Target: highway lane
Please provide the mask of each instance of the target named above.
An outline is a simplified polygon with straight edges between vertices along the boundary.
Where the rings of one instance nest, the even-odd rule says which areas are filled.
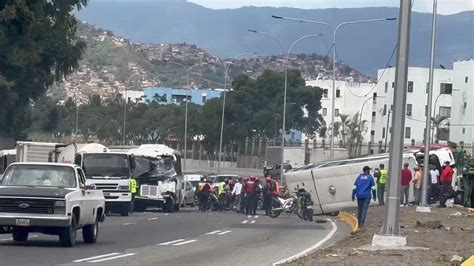
[[[242,264],[242,254],[254,258],[246,265],[268,265],[275,261],[291,256],[313,245],[328,234],[332,227],[330,223],[319,224],[302,221],[296,217],[283,215],[275,220],[265,216],[251,217],[231,212],[214,212],[202,213],[194,209],[185,209],[178,213],[169,214],[158,212],[135,213],[130,217],[107,217],[106,222],[101,225],[99,243],[91,245],[82,243],[82,235],[78,231],[78,242],[75,248],[60,248],[57,236],[48,236],[40,234],[32,234],[28,242],[15,244],[10,235],[0,235],[0,265],[54,265],[63,264],[74,265],[158,265],[222,265],[222,255],[234,262],[228,264]]]

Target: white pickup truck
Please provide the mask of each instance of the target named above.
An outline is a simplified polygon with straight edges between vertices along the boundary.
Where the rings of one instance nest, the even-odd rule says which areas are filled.
[[[82,228],[83,239],[85,243],[96,243],[99,231],[98,224],[104,221],[105,200],[102,191],[96,190],[91,186],[86,186],[85,175],[79,166],[71,164],[47,163],[13,163],[7,169],[2,177],[0,184],[0,233],[13,233],[13,241],[26,241],[30,232],[36,232],[54,235],[58,235],[62,246],[71,247],[75,245],[77,229]]]

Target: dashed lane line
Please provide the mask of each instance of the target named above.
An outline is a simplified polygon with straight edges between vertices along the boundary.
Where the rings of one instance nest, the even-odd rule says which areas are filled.
[[[2,241],[11,241],[14,239],[12,238],[7,238],[5,239],[0,239],[0,243]],[[36,238],[39,236],[37,235],[33,235],[29,236],[29,238]]]
[[[158,244],[157,245],[161,246],[173,244],[179,242],[186,240],[184,239],[179,239],[177,240],[171,241]]]
[[[257,223],[255,222],[257,221],[253,220],[249,223],[252,224]]]
[[[228,231],[224,231],[217,234],[218,235],[224,235],[228,233],[233,232],[229,230]]]
[[[158,217],[155,217],[147,219],[149,221],[153,221],[158,219]]]
[[[111,257],[103,258],[104,259],[92,260],[88,262],[95,263],[101,262],[117,259],[127,257],[135,255],[135,253],[125,253],[127,254],[123,254]]]
[[[195,242],[198,240],[195,239],[190,240],[186,241],[173,244],[171,245],[175,246],[179,246]]]
[[[77,263],[78,262],[84,262],[86,261],[98,259],[106,257],[113,256],[120,254],[121,253],[108,253],[110,254],[105,254],[92,257],[82,259],[74,260],[73,262]]]
[[[248,223],[248,220],[245,220],[240,223],[244,224]]]
[[[206,235],[213,235],[218,233],[222,231],[223,230],[218,230],[214,231],[206,233]]]
[[[125,226],[130,225],[134,225],[137,223],[135,222],[128,222],[130,223],[126,223],[122,224]]]

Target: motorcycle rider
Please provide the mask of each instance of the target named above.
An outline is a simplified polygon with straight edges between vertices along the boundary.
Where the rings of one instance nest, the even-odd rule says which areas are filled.
[[[245,182],[243,188],[246,195],[246,215],[256,215],[257,204],[258,188],[259,179],[255,176],[251,176],[246,183]]]
[[[263,208],[265,211],[265,215],[269,215],[271,209],[271,205],[272,197],[274,197],[276,193],[277,186],[275,181],[274,181],[270,175],[268,175],[265,180],[265,184],[263,194]]]

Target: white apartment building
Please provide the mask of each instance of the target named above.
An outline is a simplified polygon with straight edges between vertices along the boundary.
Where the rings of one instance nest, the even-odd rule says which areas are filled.
[[[450,140],[458,143],[462,141],[471,146],[474,141],[474,73],[474,61],[472,58],[471,60],[454,62],[453,67],[453,93],[452,97],[453,102],[452,107],[452,117],[450,123]]]
[[[405,144],[411,144],[413,139],[417,144],[423,142],[427,111],[427,92],[429,76],[429,68],[409,67],[408,72],[407,97],[406,113],[405,132],[404,131]],[[393,97],[394,93],[395,68],[390,68],[385,70],[381,68],[378,72],[378,77],[379,81],[376,88],[377,98],[377,103],[372,113],[375,121],[371,134],[374,143],[389,143],[390,139]],[[449,121],[452,116],[453,71],[444,69],[434,69],[432,117],[447,117],[440,125],[438,134],[433,136],[437,136],[439,141],[445,141],[449,140]]]
[[[367,120],[366,126],[367,130],[364,135],[363,142],[370,142],[370,133],[373,127],[372,117],[371,116],[374,103],[379,99],[373,99],[376,88],[374,83],[362,83],[337,80],[336,85],[335,114],[335,121],[341,121],[339,114],[345,114],[351,116],[351,117],[357,113],[362,113],[362,120]],[[331,125],[332,107],[332,92],[333,84],[332,80],[309,80],[305,82],[307,86],[320,87],[323,91],[323,96],[321,102],[322,106],[320,113],[323,117],[329,129]],[[316,137],[316,139],[319,143],[323,138],[328,145],[330,141],[330,131],[328,131],[325,138]],[[335,143],[339,142],[340,138],[336,137]],[[307,139],[304,135],[301,139]]]

